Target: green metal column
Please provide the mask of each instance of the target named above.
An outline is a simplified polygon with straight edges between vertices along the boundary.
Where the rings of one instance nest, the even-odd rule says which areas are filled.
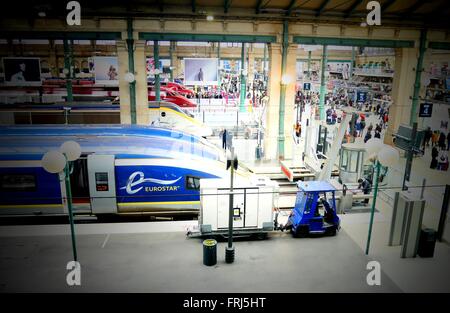
[[[350,68],[349,76],[349,80],[352,80],[353,72],[355,64],[355,62],[356,52],[355,47],[352,47],[351,63]]]
[[[266,79],[266,70],[267,54],[267,43],[264,44],[263,59],[263,78],[265,82]]]
[[[129,73],[135,74],[134,61],[134,50],[133,27],[133,23],[130,17],[127,21],[127,37],[126,44],[127,42],[128,60],[128,69]],[[130,106],[131,124],[137,124],[136,109],[136,81],[129,83]]]
[[[169,48],[170,66],[170,81],[172,82],[174,81],[173,72],[173,68],[174,64],[172,63],[173,53],[174,44],[171,40]]]
[[[278,159],[284,159],[284,126],[285,108],[286,86],[283,82],[283,77],[286,73],[287,61],[288,39],[288,22],[286,19],[283,23],[282,51],[281,77],[280,97],[279,114],[279,126],[278,149]]]
[[[412,103],[411,111],[410,116],[410,125],[412,126],[417,120],[417,109],[418,103],[421,84],[421,75],[423,71],[423,64],[424,56],[426,49],[426,42],[427,30],[423,29],[421,32],[420,40],[419,55],[416,68],[416,73]]]
[[[311,80],[311,56],[312,52],[310,51],[308,51],[308,57],[307,66],[308,80]]]
[[[159,45],[158,41],[154,41],[154,62],[155,70],[159,70]],[[160,76],[159,74],[155,74],[155,99],[156,101],[160,101],[161,100],[160,95]]]
[[[245,112],[246,110],[245,106],[246,92],[246,77],[243,73],[244,69],[246,69],[245,62],[245,44],[243,41],[241,51],[241,66],[240,85],[240,100],[239,111],[241,112]]]
[[[373,225],[374,219],[375,208],[378,190],[379,177],[380,173],[381,166],[380,162],[376,159],[375,170],[375,174],[374,181],[375,185],[374,188],[374,192],[371,211],[369,226],[367,242],[366,243],[366,247],[365,254],[368,255],[370,247],[370,243],[371,239]]]
[[[71,54],[68,40],[64,38],[63,42],[64,50],[64,67],[67,73],[66,74],[66,80],[67,100],[68,102],[72,102],[73,100],[72,76],[72,72],[71,63],[72,63],[71,58]]]
[[[65,186],[67,205],[69,215],[69,219],[71,231],[71,237],[73,253],[74,261],[76,262],[78,261],[77,254],[76,241],[74,225],[74,219],[72,205],[72,198],[70,180],[70,174],[72,170],[72,166],[70,161],[67,160],[67,157],[65,153],[64,155],[66,159],[66,164],[64,169],[65,181]]]
[[[322,61],[321,70],[321,80],[320,93],[319,108],[320,120],[325,120],[325,113],[324,106],[325,102],[326,84],[325,72],[327,68],[327,46],[323,45]]]
[[[217,45],[217,54],[218,64],[220,67],[220,42],[218,42]],[[218,75],[218,83],[219,89],[220,91],[221,81],[221,74],[223,73],[219,72]]]

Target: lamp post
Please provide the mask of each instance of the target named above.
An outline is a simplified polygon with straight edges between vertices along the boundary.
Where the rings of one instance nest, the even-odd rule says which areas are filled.
[[[368,140],[366,144],[366,150],[369,157],[375,159],[375,174],[373,180],[375,184],[374,189],[374,194],[372,204],[369,226],[368,236],[365,253],[367,256],[369,252],[372,230],[375,210],[376,200],[378,192],[378,187],[380,170],[382,165],[387,167],[391,167],[397,164],[399,160],[399,155],[398,151],[394,148],[388,145],[383,144],[381,140],[377,138],[373,138]]]
[[[70,175],[73,169],[71,161],[72,162],[78,159],[81,154],[81,149],[78,143],[74,141],[67,141],[62,144],[59,151],[50,151],[45,154],[42,159],[42,165],[47,172],[64,175],[66,196],[71,232],[72,245],[74,260],[77,263],[77,254],[73,215],[71,190],[70,181]]]
[[[236,170],[238,166],[237,158],[234,154],[234,149],[232,146],[231,149],[230,157],[227,161],[227,169],[230,168],[230,183],[229,206],[229,219],[228,240],[228,244],[226,248],[225,255],[225,259],[226,263],[233,263],[235,256],[235,250],[233,246],[233,221],[234,215],[233,190],[233,186],[234,170]]]

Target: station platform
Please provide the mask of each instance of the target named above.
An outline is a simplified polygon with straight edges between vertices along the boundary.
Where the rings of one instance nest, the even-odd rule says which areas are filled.
[[[141,232],[143,225],[126,224],[127,229],[118,229],[116,224],[102,225],[77,225],[77,243],[79,259],[81,266],[81,286],[69,287],[66,283],[66,263],[72,259],[70,236],[60,234],[63,225],[37,226],[14,226],[2,227],[0,261],[0,292],[7,292],[400,292],[401,290],[386,274],[382,273],[382,286],[369,286],[366,282],[366,265],[369,260],[343,230],[335,237],[297,239],[286,233],[272,233],[267,240],[235,241],[236,257],[234,264],[226,264],[224,258],[226,242],[218,242],[217,265],[208,267],[202,264],[202,244],[200,239],[187,239],[182,229],[187,225],[183,222],[171,225],[173,232],[159,232],[160,226],[172,222],[156,222],[147,227],[147,232]],[[44,235],[31,235],[33,227],[48,228]]]

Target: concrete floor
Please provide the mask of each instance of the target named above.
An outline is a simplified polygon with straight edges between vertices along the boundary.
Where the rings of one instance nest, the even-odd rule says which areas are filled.
[[[2,237],[0,247],[0,292],[207,292],[401,292],[400,288],[383,272],[380,286],[371,287],[366,284],[366,265],[369,260],[343,230],[335,237],[296,239],[285,233],[274,233],[269,239],[261,241],[244,241],[236,242],[236,262],[231,265],[224,262],[225,241],[218,244],[218,264],[212,268],[202,265],[202,245],[200,239],[187,239],[182,232],[162,233],[119,234],[101,235],[97,234],[77,236],[78,254],[82,269],[81,286],[68,287],[65,280],[66,272],[65,265],[72,257],[70,237],[61,235],[52,236],[16,237]]]

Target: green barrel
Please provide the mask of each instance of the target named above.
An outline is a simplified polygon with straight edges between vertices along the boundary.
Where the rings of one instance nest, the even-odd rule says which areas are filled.
[[[208,266],[212,266],[216,264],[217,262],[217,241],[213,239],[207,239],[203,241],[203,264]]]

